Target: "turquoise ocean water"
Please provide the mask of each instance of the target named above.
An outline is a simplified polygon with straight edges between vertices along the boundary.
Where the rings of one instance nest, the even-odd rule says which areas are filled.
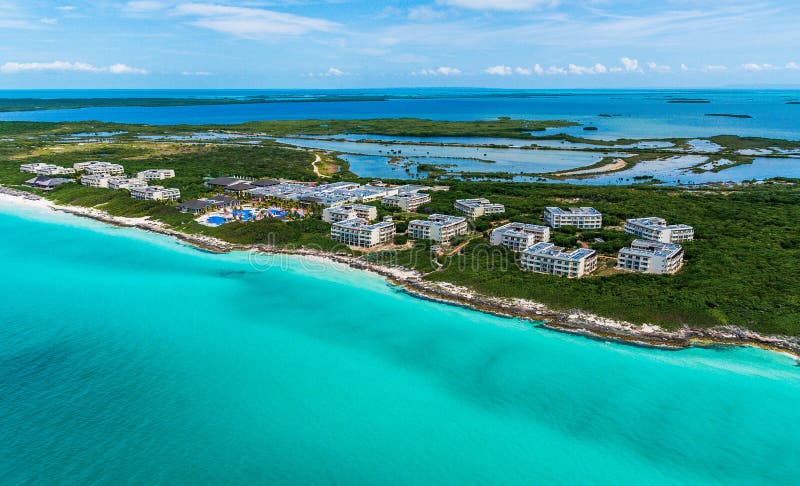
[[[800,368],[787,356],[751,349],[660,351],[599,342],[539,329],[530,324],[415,299],[394,290],[376,276],[294,258],[250,260],[246,254],[211,255],[158,236],[69,217],[0,206],[0,253],[3,259],[0,299],[0,482],[7,484],[208,484],[230,483],[313,484],[533,484],[547,482],[686,484],[797,483],[800,479]]]

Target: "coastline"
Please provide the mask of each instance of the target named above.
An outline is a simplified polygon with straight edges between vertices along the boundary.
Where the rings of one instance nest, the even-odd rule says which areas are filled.
[[[547,305],[529,300],[486,296],[469,289],[444,282],[425,281],[419,272],[400,267],[391,267],[370,263],[351,256],[330,253],[319,250],[277,248],[264,245],[236,245],[213,237],[183,233],[172,229],[159,222],[150,220],[146,217],[132,218],[113,216],[104,211],[92,208],[59,205],[36,195],[0,186],[0,203],[71,214],[120,227],[134,228],[171,237],[204,251],[215,253],[225,253],[233,251],[255,251],[270,255],[288,255],[325,260],[379,275],[399,291],[418,298],[500,316],[540,323],[539,327],[554,331],[583,336],[592,339],[617,342],[630,345],[670,350],[678,350],[693,347],[734,346],[750,346],[785,354],[800,362],[800,337],[765,335],[735,326],[708,328],[692,328],[687,326],[673,332],[653,324],[639,324],[607,318],[577,309],[563,310],[550,309]]]

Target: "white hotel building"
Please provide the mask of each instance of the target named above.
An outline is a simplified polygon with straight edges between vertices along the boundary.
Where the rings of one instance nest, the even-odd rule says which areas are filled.
[[[102,175],[83,175],[80,179],[80,183],[85,186],[97,188],[109,188],[109,183],[110,177]]]
[[[617,268],[621,270],[655,274],[674,274],[681,268],[683,261],[683,248],[679,245],[638,239],[633,241],[629,247],[623,248],[619,251]]]
[[[86,174],[93,175],[122,175],[124,172],[124,168],[122,165],[105,162],[94,162],[84,165],[87,163],[81,163],[75,164],[75,169],[85,171]],[[79,164],[83,164],[81,169],[77,167]]]
[[[421,206],[431,201],[431,197],[429,194],[416,192],[407,192],[383,197],[381,201],[383,205],[393,207],[399,207],[402,211],[409,212],[413,212]]]
[[[24,172],[31,173],[42,176],[71,175],[76,173],[75,169],[44,163],[32,163],[28,164],[22,164],[19,171]]]
[[[447,242],[455,236],[466,234],[468,231],[468,226],[467,219],[463,217],[438,214],[432,214],[425,220],[413,220],[408,223],[408,236],[412,239],[423,239],[432,240],[438,242]]]
[[[457,211],[471,218],[475,218],[486,215],[504,213],[505,209],[504,205],[496,203],[491,203],[488,199],[482,198],[476,198],[474,199],[459,199],[455,201],[454,206]]]
[[[158,180],[162,180],[175,177],[175,171],[171,169],[151,169],[140,172],[138,172],[136,178],[147,181]]]
[[[360,218],[354,218],[343,221],[334,222],[331,227],[331,239],[350,246],[365,248],[369,248],[392,242],[395,235],[395,226],[393,222],[385,221],[371,224],[366,219]]]
[[[344,206],[330,207],[323,208],[322,217],[323,221],[330,223],[333,223],[355,218],[361,218],[370,221],[377,219],[378,213],[377,208],[371,205],[353,204],[342,205]]]
[[[107,178],[107,187],[114,190],[127,189],[142,188],[147,186],[147,182],[141,179],[135,178],[127,178],[123,176],[116,176]],[[96,177],[94,176],[83,176],[86,177]]]
[[[570,208],[566,210],[556,207],[546,207],[544,214],[544,219],[547,225],[553,228],[559,228],[563,226],[574,226],[580,229],[600,229],[602,226],[602,214],[596,209],[589,207]]]
[[[694,236],[694,231],[693,227],[683,224],[671,225],[667,225],[666,220],[658,217],[647,217],[643,218],[627,219],[624,225],[624,231],[638,238],[665,243],[679,243],[685,241],[693,240]]]
[[[563,248],[546,242],[540,242],[522,252],[520,265],[523,270],[572,278],[579,278],[594,271],[597,267],[597,255],[594,250],[581,248],[566,253]]]
[[[512,222],[492,230],[490,237],[490,244],[507,246],[514,251],[522,251],[540,242],[547,242],[550,238],[550,228],[546,226]]]
[[[155,201],[166,200],[174,201],[180,199],[180,190],[175,188],[165,188],[161,186],[151,186],[147,187],[135,188],[131,189],[131,198],[138,200],[151,200]]]

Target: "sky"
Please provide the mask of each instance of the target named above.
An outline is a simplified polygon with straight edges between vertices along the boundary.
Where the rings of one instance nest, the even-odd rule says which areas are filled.
[[[0,89],[117,88],[365,88],[447,86],[517,88],[800,87],[800,11],[794,1],[687,0],[632,1],[628,0],[416,0],[412,1],[326,0],[246,1],[94,0],[90,1],[0,0]]]

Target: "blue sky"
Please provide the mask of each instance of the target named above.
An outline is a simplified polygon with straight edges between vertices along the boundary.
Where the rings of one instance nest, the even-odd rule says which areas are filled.
[[[218,2],[154,0],[121,1],[105,0],[82,1],[0,0],[0,88],[354,88],[412,86],[458,86],[528,88],[703,87],[734,86],[800,86],[800,14],[795,1],[686,0],[637,1],[621,0],[445,0],[378,2],[363,0]]]

